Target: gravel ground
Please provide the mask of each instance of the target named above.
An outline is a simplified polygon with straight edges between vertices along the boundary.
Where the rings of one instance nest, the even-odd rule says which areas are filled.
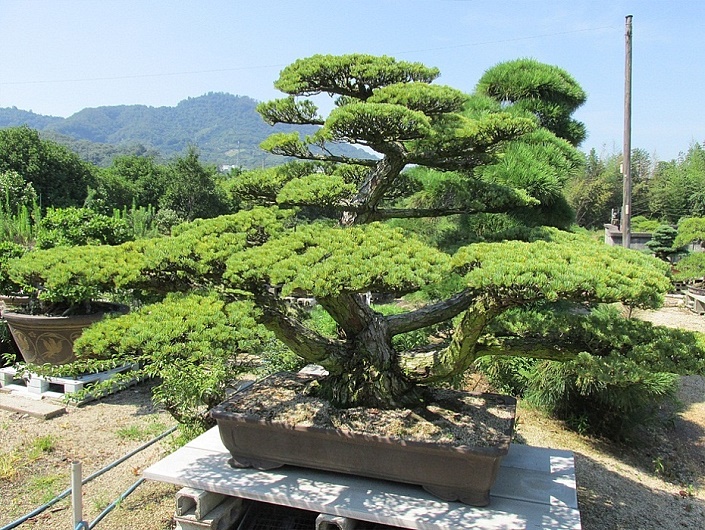
[[[617,444],[576,434],[559,423],[521,405],[518,416],[517,440],[532,445],[572,450],[575,454],[579,503],[584,530],[657,529],[701,528],[705,519],[705,381],[699,377],[687,377],[682,380],[681,397],[686,409],[674,416],[671,429],[645,433],[639,445]],[[107,398],[68,410],[67,414],[45,421],[0,409],[0,525],[4,525],[27,513],[70,486],[71,461],[81,460],[84,477],[109,464],[173,425],[171,417],[151,406],[150,383],[142,383]],[[172,519],[176,487],[147,481],[96,526],[100,530],[163,530],[173,528]],[[110,503],[138,479],[142,470],[175,448],[170,436],[84,487],[84,519],[91,521]],[[666,307],[656,312],[637,312],[633,316],[660,324],[705,332],[705,317],[696,315],[678,306],[678,300],[671,299]],[[68,498],[19,527],[52,530],[71,528],[71,510]],[[38,447],[43,439],[44,450]]]
[[[17,413],[0,410],[0,462],[11,463],[12,467],[0,464],[0,526],[16,520],[70,487],[71,463],[81,461],[84,478],[110,464],[176,424],[169,415],[152,407],[150,398],[152,385],[146,382],[80,407],[69,407],[66,414],[50,420],[41,420]],[[147,481],[100,522],[97,528],[101,530],[154,530],[171,528],[175,487]],[[84,519],[91,522],[113,501],[140,478],[141,471],[173,450],[172,434],[83,486]],[[69,496],[19,527],[52,530],[73,528]],[[45,440],[45,450],[37,449],[40,440]]]
[[[524,407],[520,410],[517,431],[519,439],[531,445],[572,450],[575,456],[579,506],[584,530],[666,530],[686,528],[703,528],[705,519],[705,379],[696,375],[681,378],[679,397],[685,408],[673,417],[671,427],[665,430],[647,431],[631,444],[620,444],[578,435],[574,432],[566,430],[562,424]],[[705,317],[697,315],[682,307],[680,297],[669,297],[664,307],[657,311],[635,311],[631,316],[661,325],[705,333]]]

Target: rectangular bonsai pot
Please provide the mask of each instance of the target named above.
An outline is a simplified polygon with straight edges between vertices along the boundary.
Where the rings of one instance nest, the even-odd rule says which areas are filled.
[[[268,377],[250,387],[240,390],[210,412],[217,422],[222,441],[233,457],[230,463],[235,467],[252,467],[263,470],[276,468],[285,464],[419,485],[441,499],[451,501],[459,500],[469,505],[484,506],[489,503],[489,492],[494,483],[501,460],[508,452],[514,425],[516,399],[487,393],[511,414],[508,431],[501,434],[498,443],[484,447],[456,446],[444,443],[405,440],[401,438],[371,435],[329,427],[295,425],[260,418],[250,412],[237,412],[238,402],[256,385],[268,384]]]

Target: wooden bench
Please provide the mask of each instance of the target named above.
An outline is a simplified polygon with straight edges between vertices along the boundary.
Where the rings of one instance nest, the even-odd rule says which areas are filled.
[[[222,444],[217,428],[213,428],[170,455],[146,469],[143,475],[148,479],[235,497],[281,505],[314,512],[411,529],[433,530],[470,529],[568,529],[579,530],[581,526],[577,502],[574,462],[571,452],[513,444],[501,467],[488,507],[480,508],[440,500],[426,493],[421,487],[287,466],[270,471],[231,468],[227,463],[230,455]]]

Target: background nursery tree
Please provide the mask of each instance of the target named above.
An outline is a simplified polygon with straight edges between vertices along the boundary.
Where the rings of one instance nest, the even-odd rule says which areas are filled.
[[[670,263],[673,257],[677,255],[685,252],[684,247],[675,247],[675,241],[678,233],[676,229],[668,225],[661,225],[653,232],[652,237],[645,245],[657,258]]]
[[[585,356],[606,375],[612,367],[638,365],[642,372],[703,371],[701,351],[690,348],[675,351],[647,350],[631,358],[627,340],[617,349],[593,348],[593,333],[609,344],[609,334],[589,327],[566,342],[565,322],[549,319],[557,307],[580,306],[581,311],[569,311],[577,321],[586,320],[594,303],[619,301],[636,306],[656,306],[669,285],[665,264],[643,254],[603,245],[564,231],[572,218],[561,191],[569,174],[580,169],[582,160],[573,146],[584,136],[584,127],[569,116],[586,97],[575,81],[564,71],[533,61],[516,61],[490,69],[474,96],[433,82],[440,71],[420,64],[358,54],[342,56],[315,56],[300,60],[285,68],[274,85],[288,96],[258,106],[266,122],[321,126],[314,134],[276,133],[263,143],[264,150],[299,159],[276,168],[241,173],[230,190],[239,195],[244,209],[236,214],[184,224],[171,237],[134,242],[105,249],[91,288],[111,292],[127,288],[145,292],[206,291],[244,307],[262,324],[304,361],[322,365],[331,375],[320,383],[320,394],[339,406],[403,407],[422,401],[424,386],[458,379],[482,356],[553,359],[564,362],[578,359],[589,369]],[[92,281],[58,259],[47,269],[46,249],[22,258],[14,281],[30,280],[43,284],[43,296],[72,282]],[[144,349],[129,331],[109,334],[96,327],[81,345],[83,355],[126,356]],[[520,307],[547,315],[537,332],[500,323]],[[292,307],[287,297],[300,291],[316,298],[327,327]],[[366,292],[408,297],[404,310],[367,305]],[[353,143],[375,152],[375,157],[361,158],[332,154],[335,143]],[[476,227],[453,244],[439,246],[441,230]],[[331,95],[334,109],[324,118],[309,96]],[[75,248],[76,260],[90,262],[92,254]],[[141,315],[147,328],[150,313],[147,307]]]
[[[28,183],[32,185],[42,205],[59,207],[80,205],[86,197],[88,186],[95,186],[95,176],[90,165],[84,162],[74,153],[58,143],[41,139],[37,131],[24,127],[0,129],[0,172],[16,172]]]

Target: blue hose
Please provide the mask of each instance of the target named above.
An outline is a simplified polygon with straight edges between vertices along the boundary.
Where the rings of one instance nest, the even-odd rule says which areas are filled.
[[[122,501],[133,492],[138,486],[142,484],[145,480],[144,478],[141,478],[131,486],[119,497],[108,506],[98,515],[94,521],[90,523],[87,527],[88,530],[91,530],[107,515]]]
[[[175,431],[177,427],[175,426],[142,445],[136,449],[105,467],[83,479],[81,483],[85,484],[120,464],[131,457]],[[0,530],[11,530],[22,524],[31,518],[41,513],[67,496],[71,494],[72,489],[68,488],[48,502],[16,520],[0,528]]]

